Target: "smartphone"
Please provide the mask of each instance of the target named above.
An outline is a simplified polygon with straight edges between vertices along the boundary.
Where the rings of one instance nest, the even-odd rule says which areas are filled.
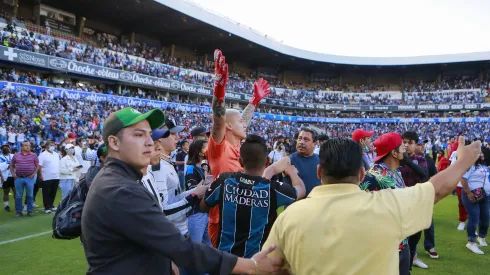
[[[79,168],[79,169],[84,167],[82,166],[84,165],[80,165],[75,168]]]
[[[210,185],[211,184],[213,180],[213,176],[211,175],[206,175],[204,184],[206,185]]]

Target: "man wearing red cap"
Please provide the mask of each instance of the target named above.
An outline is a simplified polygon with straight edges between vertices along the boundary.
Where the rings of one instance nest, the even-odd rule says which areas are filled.
[[[374,132],[373,130],[369,132],[362,129],[358,129],[354,131],[352,135],[352,139],[360,144],[363,149],[363,157],[362,159],[365,170],[368,170],[372,165],[372,163],[367,153],[369,152],[369,148],[371,143],[371,137],[373,136]]]
[[[406,148],[403,144],[403,140],[399,134],[391,132],[382,135],[373,142],[378,155],[374,160],[373,166],[366,172],[364,180],[360,185],[360,189],[368,191],[378,191],[384,189],[391,189],[404,188],[405,186],[402,176],[398,168],[400,167],[400,161],[403,160]],[[410,253],[408,245],[408,238],[405,238],[399,246],[399,275],[405,275],[410,274]]]

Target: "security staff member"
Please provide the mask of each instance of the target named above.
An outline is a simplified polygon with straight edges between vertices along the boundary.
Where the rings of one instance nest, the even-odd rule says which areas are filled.
[[[149,192],[141,182],[143,175],[141,170],[150,164],[153,142],[151,138],[151,132],[162,125],[165,120],[163,112],[157,109],[143,114],[131,108],[127,107],[110,115],[104,122],[103,137],[108,150],[108,156],[101,170],[93,181],[85,203],[82,218],[82,237],[85,254],[89,265],[87,274],[171,274],[171,260],[181,267],[201,273],[220,274],[269,274],[280,271],[283,262],[269,259],[266,255],[273,250],[274,246],[264,252],[257,253],[250,259],[243,259],[201,244],[194,243],[188,238],[184,238],[179,231],[163,214],[154,195]]]

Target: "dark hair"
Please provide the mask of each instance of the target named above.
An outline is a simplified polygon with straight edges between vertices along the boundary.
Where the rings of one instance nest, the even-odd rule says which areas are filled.
[[[242,145],[240,149],[240,158],[244,167],[244,168],[257,169],[255,168],[265,167],[266,162],[268,154],[267,153],[267,148],[265,140],[261,137],[256,135],[248,135],[245,141]]]
[[[299,136],[299,132],[295,132],[294,136],[294,140],[297,140]]]
[[[329,140],[329,136],[325,134],[321,134],[323,135],[319,135],[318,140],[321,142]]]
[[[310,128],[305,127],[301,129],[301,132],[308,132],[312,134],[313,143],[314,141],[315,143],[318,139],[318,135],[316,131]],[[298,132],[298,136],[299,138],[299,134]]]
[[[413,140],[414,141],[417,143],[418,143],[419,136],[418,135],[416,132],[408,131],[407,131],[403,133],[402,138],[403,139],[407,139],[411,141]]]
[[[183,144],[189,143],[189,141],[185,139],[180,141],[180,145],[181,147],[185,145]]]
[[[66,152],[65,146],[61,146],[60,150],[62,157],[65,157],[67,154],[67,150]]]
[[[97,156],[100,161],[101,156],[102,157],[107,157],[107,150],[103,148],[105,147],[103,146],[99,146],[99,148],[97,150]]]
[[[204,146],[207,141],[203,140],[195,140],[197,141],[193,141],[189,148],[188,156],[188,160],[187,164],[195,164],[193,165],[199,164],[201,160],[200,157],[200,153],[201,153]]]
[[[322,176],[329,177],[339,180],[349,177],[355,177],[359,176],[362,166],[362,159],[363,153],[360,144],[349,138],[335,138],[327,141],[321,145],[320,152],[320,166],[323,172]]]
[[[277,147],[273,149],[276,149],[284,144],[282,143],[284,142],[277,142],[276,146]]]

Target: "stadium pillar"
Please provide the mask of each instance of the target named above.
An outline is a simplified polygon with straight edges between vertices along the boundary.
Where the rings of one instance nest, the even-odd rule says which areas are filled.
[[[173,58],[174,57],[175,49],[175,44],[172,44],[171,46],[170,57]]]
[[[135,32],[131,32],[130,35],[130,45],[133,46],[135,42]]]
[[[77,17],[79,18],[78,27],[77,35],[78,37],[82,37],[84,27],[85,27],[86,18],[84,17]]]
[[[13,17],[17,17],[18,13],[19,5],[19,1],[21,0],[14,0],[14,4]]]
[[[339,86],[342,86],[342,77],[340,74],[339,79]]]
[[[207,67],[208,61],[208,54],[205,54],[204,57],[204,66]]]
[[[122,94],[122,88],[120,84],[118,86],[117,94],[120,95]]]

